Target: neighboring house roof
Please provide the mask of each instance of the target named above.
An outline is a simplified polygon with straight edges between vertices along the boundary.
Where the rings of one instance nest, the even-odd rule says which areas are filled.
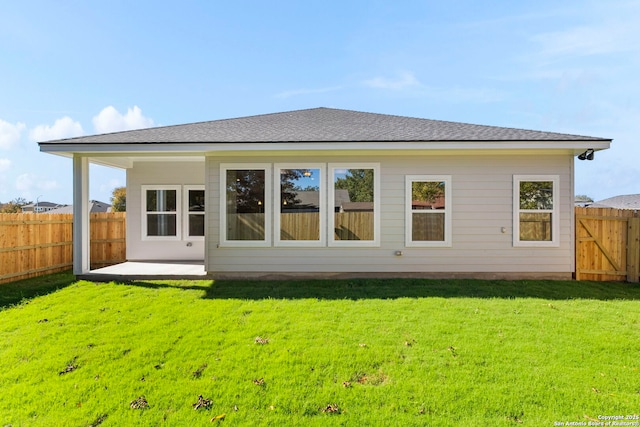
[[[339,207],[345,203],[349,203],[350,201],[350,197],[347,189],[335,189],[334,191],[335,207]]]
[[[294,194],[294,197],[297,202],[296,205],[310,207],[314,208],[318,208],[320,203],[319,202],[320,195],[319,191],[291,191],[292,194]]]
[[[144,129],[42,142],[41,146],[57,144],[154,144],[177,143],[232,143],[327,142],[446,141],[610,141],[610,139],[558,133],[471,124],[326,108],[309,109],[187,124]]]
[[[320,202],[320,191],[306,191],[295,191],[295,199],[298,200],[298,206],[305,206],[311,208],[319,208]],[[344,189],[336,189],[334,192],[334,199],[335,197],[334,207],[338,208],[345,203],[350,201],[348,190]]]
[[[426,201],[412,200],[412,209],[428,209],[430,210],[435,209],[445,209],[445,196],[438,196],[432,201]]]
[[[89,201],[90,213],[111,212],[111,205],[99,201],[91,200]],[[54,214],[73,214],[73,205],[66,205],[66,206],[54,209],[47,213]]]
[[[592,199],[587,196],[583,195],[579,195],[574,198],[574,206],[577,207],[586,207],[594,203]]]
[[[25,208],[30,208],[32,209],[36,207],[45,208],[55,208],[60,207],[65,205],[58,204],[53,202],[41,201],[42,202],[28,204],[22,206],[23,210]]]
[[[593,208],[610,208],[621,209],[640,210],[640,194],[632,194],[630,195],[621,195],[597,201],[587,206]]]
[[[343,212],[371,212],[374,210],[374,206],[373,202],[347,202],[343,203],[341,207]]]

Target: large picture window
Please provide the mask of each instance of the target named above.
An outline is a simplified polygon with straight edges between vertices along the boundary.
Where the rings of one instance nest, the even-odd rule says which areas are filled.
[[[558,186],[559,179],[557,175],[514,175],[514,246],[557,246],[559,229],[558,220]]]
[[[142,186],[142,223],[143,240],[180,240],[180,225],[181,217],[180,213],[181,199],[181,186]]]
[[[406,199],[406,247],[451,246],[451,176],[406,176]]]
[[[271,246],[273,238],[274,246],[345,246],[358,247],[379,245],[380,227],[380,183],[379,164],[370,163],[340,164],[291,163],[283,164],[229,164],[221,164],[221,200],[220,244],[226,246],[262,247]]]
[[[329,202],[332,211],[329,217],[329,244],[333,246],[379,246],[380,222],[380,177],[378,164],[329,164],[330,173]]]
[[[275,166],[275,206],[276,212],[275,219],[275,244],[281,246],[319,246],[324,245],[326,232],[324,225],[326,199],[324,185],[324,166],[315,164],[302,165],[298,164],[281,164]]]
[[[270,170],[267,166],[253,165],[222,165],[221,171],[222,195],[222,214],[221,228],[222,243],[239,246],[269,246],[271,241],[270,235],[271,207]]]

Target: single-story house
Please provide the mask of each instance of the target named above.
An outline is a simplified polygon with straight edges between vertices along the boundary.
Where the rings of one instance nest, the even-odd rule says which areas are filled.
[[[90,213],[102,213],[111,212],[111,205],[107,203],[94,200],[89,200],[88,208]],[[53,214],[73,214],[73,205],[67,205],[50,210],[48,213]]]
[[[574,270],[574,157],[593,159],[593,152],[609,148],[612,139],[395,116],[326,108],[303,110],[40,142],[40,151],[73,158],[74,205],[74,272],[79,275],[89,271],[88,202],[89,162],[127,170],[127,260],[134,261],[200,260],[211,277],[309,276],[326,277],[367,275],[390,276],[516,278],[524,277],[571,278]],[[315,212],[291,208],[308,200],[318,200]]]
[[[53,210],[66,206],[66,205],[56,203],[52,202],[42,201],[41,202],[26,204],[21,207],[22,213],[47,213]]]
[[[628,195],[620,195],[597,201],[587,205],[586,207],[597,208],[610,208],[619,209],[636,210],[640,210],[640,194],[630,194]]]

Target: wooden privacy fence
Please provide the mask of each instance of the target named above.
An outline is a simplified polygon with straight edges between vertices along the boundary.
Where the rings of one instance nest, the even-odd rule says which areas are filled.
[[[72,265],[73,214],[38,214],[0,214],[0,283],[18,280],[70,269]],[[126,213],[95,213],[90,215],[91,267],[96,268],[125,261],[126,253]]]
[[[604,208],[575,208],[576,236],[576,280],[616,281],[640,282],[640,215],[639,211]]]
[[[114,212],[112,213],[100,213],[90,214],[90,258],[91,268],[98,268],[120,263],[126,261],[126,212]]]
[[[576,280],[583,280],[640,282],[640,212],[605,208],[575,208],[576,238]],[[0,214],[0,283],[62,271],[72,267],[72,214]],[[98,213],[90,215],[91,269],[126,261],[126,213]],[[369,213],[351,214],[335,214],[336,233],[345,229],[349,235],[335,235],[342,239],[370,239],[372,221]],[[314,219],[310,215],[283,219],[281,226],[283,232],[282,239],[314,239],[318,232]],[[256,238],[255,234],[264,233],[264,224],[257,218],[246,217],[229,219],[227,225],[238,234],[250,230],[251,236],[235,236],[245,238]]]

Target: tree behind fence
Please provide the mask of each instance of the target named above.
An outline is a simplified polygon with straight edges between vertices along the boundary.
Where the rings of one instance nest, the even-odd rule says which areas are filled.
[[[0,283],[18,280],[66,270],[72,268],[73,214],[19,214],[0,214]],[[90,215],[91,262],[93,268],[114,264],[125,261],[126,253],[125,233],[126,227],[126,213],[96,213]]]

